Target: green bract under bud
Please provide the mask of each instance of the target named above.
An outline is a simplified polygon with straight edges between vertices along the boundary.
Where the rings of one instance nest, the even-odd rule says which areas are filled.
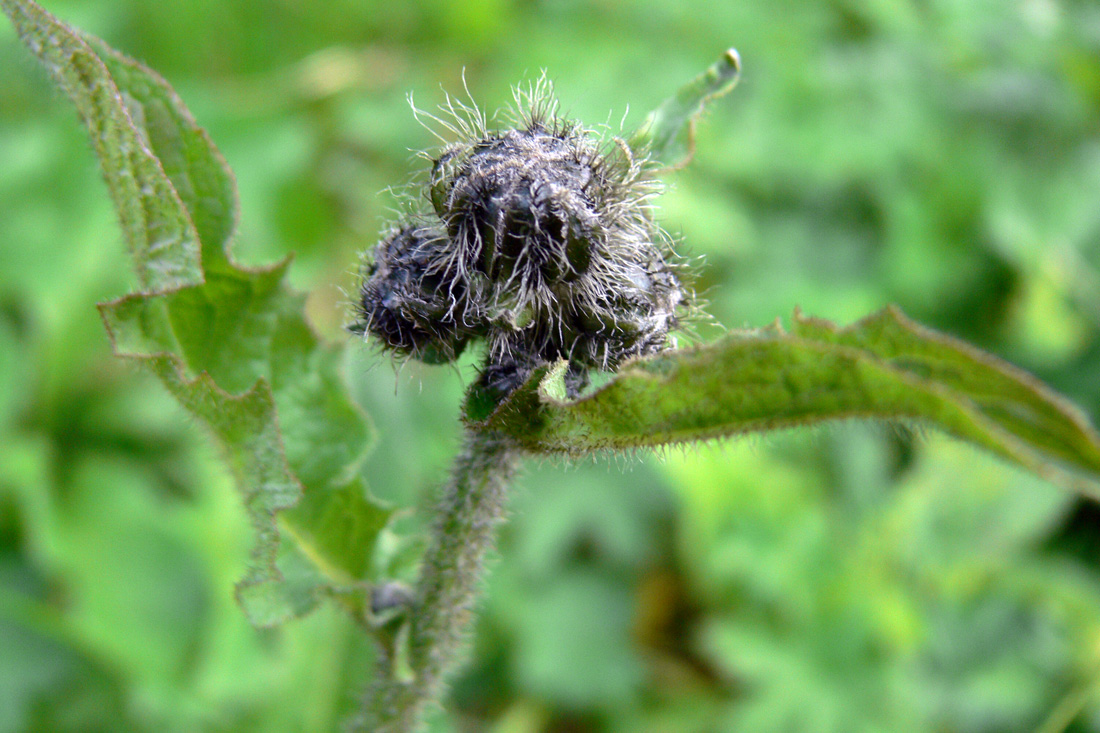
[[[490,353],[484,379],[504,391],[519,383],[533,366],[564,358],[572,361],[576,389],[583,385],[586,368],[615,369],[624,359],[663,350],[688,301],[666,234],[651,220],[650,202],[657,190],[648,165],[618,139],[603,140],[576,124],[558,117],[548,85],[541,83],[517,97],[520,107],[513,128],[489,132],[477,112],[463,107],[456,124],[442,123],[461,137],[432,160],[425,197],[433,209],[398,225],[374,250],[364,274],[358,305],[360,320],[353,330],[373,335],[396,354],[434,362],[454,360],[470,340],[485,339]]]

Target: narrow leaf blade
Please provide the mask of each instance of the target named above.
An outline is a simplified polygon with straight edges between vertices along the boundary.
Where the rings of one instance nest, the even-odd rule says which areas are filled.
[[[231,169],[206,132],[197,123],[182,101],[166,81],[154,71],[110,47],[101,40],[86,34],[80,35],[98,55],[119,88],[131,120],[142,135],[185,209],[202,243],[202,268],[207,273],[229,270],[229,246],[237,226],[239,214],[236,185]]]
[[[720,59],[701,74],[682,87],[671,97],[649,114],[641,126],[628,140],[628,145],[635,154],[647,157],[669,167],[677,168],[687,164],[694,153],[694,128],[706,105],[730,92],[740,79],[741,63],[739,53],[731,47]]]
[[[795,316],[793,330],[797,336],[858,349],[886,362],[892,368],[924,381],[933,381],[957,393],[964,394],[981,413],[1020,440],[1036,447],[1065,463],[1087,470],[1100,464],[1100,448],[1096,434],[1083,413],[1029,374],[966,343],[913,322],[892,306],[877,313],[850,328],[840,329],[826,321]]]
[[[139,284],[147,290],[178,288],[202,282],[199,235],[185,208],[149,146],[148,139],[132,121],[122,94],[103,62],[81,35],[29,0],[0,0],[0,6],[12,21],[20,37],[43,64],[59,88],[70,98],[89,132],[132,256]]]
[[[1097,495],[1095,482],[1100,479],[1100,437],[1076,409],[1028,376],[989,355],[908,321],[892,308],[845,329],[796,316],[794,334],[775,329],[731,334],[714,343],[693,349],[669,352],[631,363],[599,391],[572,401],[560,399],[565,362],[539,370],[481,424],[508,433],[530,451],[577,454],[593,450],[639,448],[779,429],[840,419],[906,419],[924,422],[1047,477]],[[1091,487],[1080,482],[1071,472],[1094,481]]]

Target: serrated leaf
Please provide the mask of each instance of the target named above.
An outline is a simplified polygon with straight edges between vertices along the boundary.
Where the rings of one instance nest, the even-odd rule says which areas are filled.
[[[531,451],[578,454],[593,450],[638,448],[779,429],[845,418],[920,420],[1035,472],[1097,497],[1100,477],[1100,437],[1080,412],[1029,375],[975,348],[911,322],[892,307],[846,328],[796,314],[792,334],[775,327],[753,332],[730,334],[715,343],[692,349],[668,352],[628,364],[608,385],[576,400],[562,400],[565,362],[540,369],[488,416],[474,399],[468,405],[466,418],[505,432]],[[1081,481],[1074,473],[1091,479],[1091,484]]]
[[[304,299],[285,284],[287,262],[252,271],[234,264],[227,253],[237,220],[236,188],[228,165],[167,83],[149,69],[55,19],[30,0],[0,0],[20,35],[75,104],[93,140],[132,255],[142,292],[100,307],[117,355],[136,359],[157,375],[178,401],[219,439],[258,536],[250,569],[237,594],[253,622],[267,625],[307,611],[325,594],[350,594],[368,575],[374,541],[389,513],[374,501],[356,472],[372,437],[369,424],[349,398],[339,372],[340,350],[321,343],[304,319]],[[295,540],[280,548],[280,529]]]
[[[736,50],[731,48],[724,53],[721,59],[682,87],[647,116],[644,122],[628,141],[628,145],[637,155],[647,157],[666,166],[676,168],[686,165],[694,153],[694,126],[708,103],[729,93],[739,81],[741,70],[740,56]]]

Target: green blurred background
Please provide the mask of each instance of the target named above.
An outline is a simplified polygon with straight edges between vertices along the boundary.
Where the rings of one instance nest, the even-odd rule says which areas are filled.
[[[47,8],[161,71],[178,90],[238,173],[243,214],[237,255],[252,264],[296,254],[292,275],[320,332],[339,340],[359,251],[372,244],[421,150],[435,142],[412,118],[406,95],[428,110],[463,86],[490,111],[510,100],[510,85],[548,71],[566,112],[594,126],[626,116],[628,126],[732,44],[744,57],[744,82],[704,120],[693,165],[669,177],[660,217],[689,253],[706,257],[697,285],[724,326],[760,326],[795,309],[847,323],[888,303],[1029,369],[1100,418],[1100,5],[1093,0],[766,1],[366,0],[53,0]],[[1100,731],[1100,509],[940,436],[891,426],[849,424],[632,459],[571,466],[532,460],[517,488],[477,628],[473,660],[459,678],[432,731],[591,732]],[[6,23],[0,23],[0,731],[334,731],[369,673],[372,649],[333,607],[276,630],[254,631],[232,600],[251,539],[246,517],[211,444],[152,379],[112,357],[94,305],[132,287],[121,237],[85,133]],[[458,443],[457,409],[471,370],[407,366],[398,378],[374,349],[352,346],[348,381],[381,432],[364,472],[377,495],[409,510],[401,523],[414,532]]]

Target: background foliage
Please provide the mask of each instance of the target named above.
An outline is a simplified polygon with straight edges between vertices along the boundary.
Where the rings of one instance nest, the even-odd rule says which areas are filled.
[[[709,263],[699,283],[725,326],[761,325],[794,308],[846,323],[887,303],[1027,367],[1100,418],[1100,10],[1092,2],[824,3],[820,5],[536,2],[298,3],[53,2],[49,9],[153,66],[176,87],[237,171],[244,215],[238,258],[257,265],[297,252],[292,274],[320,331],[338,339],[358,251],[372,243],[393,197],[376,192],[404,181],[430,136],[410,119],[407,90],[426,108],[466,81],[477,102],[493,110],[509,97],[509,85],[546,67],[568,112],[589,122],[618,121],[629,103],[628,126],[731,44],[743,52],[746,78],[701,127],[696,162],[671,178],[661,220]],[[437,730],[562,731],[975,731],[1100,729],[1100,596],[1096,509],[968,448],[898,428],[840,426],[628,463],[628,468],[531,466],[514,501],[480,623],[474,662],[457,684]],[[248,521],[209,444],[155,383],[111,356],[93,304],[131,289],[121,238],[83,133],[5,24],[0,24],[0,524],[0,730],[331,730],[369,669],[370,651],[345,617],[330,607],[276,631],[253,631],[231,599],[251,542]],[[457,442],[457,405],[470,373],[410,366],[398,377],[367,348],[349,359],[350,382],[379,429],[379,442],[362,470],[375,493],[405,508],[427,505]]]

